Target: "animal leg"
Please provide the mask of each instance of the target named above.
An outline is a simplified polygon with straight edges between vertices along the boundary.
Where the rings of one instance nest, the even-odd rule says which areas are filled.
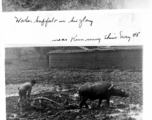
[[[89,108],[86,102],[84,102],[86,108]]]
[[[100,107],[102,99],[99,99],[99,102],[98,107]]]
[[[80,105],[79,103],[80,109],[81,109],[84,103],[82,97],[80,97]]]
[[[106,99],[108,107],[110,106],[110,97],[109,97]]]
[[[87,109],[88,107],[88,106],[86,102],[87,98],[85,97],[81,97],[80,108],[81,109],[84,104]]]

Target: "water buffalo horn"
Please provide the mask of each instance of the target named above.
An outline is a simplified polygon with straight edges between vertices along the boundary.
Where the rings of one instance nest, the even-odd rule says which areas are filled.
[[[110,90],[113,86],[113,84],[111,84],[111,86],[107,89]]]

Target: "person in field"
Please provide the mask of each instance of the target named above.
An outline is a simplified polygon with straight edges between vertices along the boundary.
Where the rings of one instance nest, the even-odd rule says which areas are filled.
[[[27,99],[30,99],[30,95],[31,95],[32,88],[36,83],[36,81],[34,80],[29,81],[31,82],[27,82],[23,84],[18,88],[19,92],[18,91],[19,94],[18,105],[21,103],[25,102]]]

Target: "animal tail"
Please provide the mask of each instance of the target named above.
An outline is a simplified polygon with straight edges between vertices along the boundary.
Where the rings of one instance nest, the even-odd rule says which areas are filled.
[[[78,93],[78,103],[80,103],[82,98],[81,93],[80,95],[80,90]]]
[[[81,100],[81,98],[80,93],[78,97],[80,98],[78,98],[78,102],[82,101]]]

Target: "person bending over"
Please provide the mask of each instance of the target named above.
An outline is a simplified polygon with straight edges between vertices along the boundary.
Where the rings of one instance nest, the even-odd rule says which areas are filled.
[[[19,93],[18,106],[21,102],[22,104],[25,100],[26,102],[27,97],[29,100],[32,88],[36,83],[36,81],[34,80],[29,81],[31,82],[27,82],[21,85],[19,89],[18,87],[19,91]]]

